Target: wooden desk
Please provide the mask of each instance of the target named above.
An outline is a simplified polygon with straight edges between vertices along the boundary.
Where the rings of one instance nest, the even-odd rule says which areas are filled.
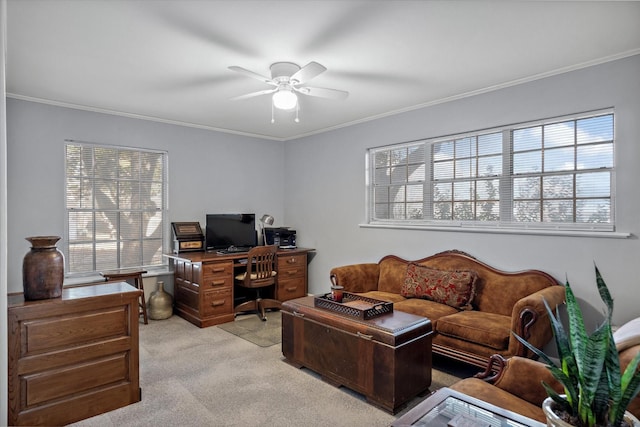
[[[174,263],[174,309],[175,313],[199,327],[206,327],[234,320],[234,276],[247,268],[239,261],[247,257],[247,253],[229,254],[219,254],[215,251],[165,254]],[[304,248],[280,249],[277,253],[276,268],[277,272],[274,298],[282,302],[307,295],[308,283],[307,267],[308,255],[314,249]]]
[[[141,291],[126,283],[105,283],[101,284],[64,288],[61,298],[25,302],[22,294],[8,295],[8,420],[4,420],[10,425],[65,425],[140,401],[141,395],[139,384],[138,299]]]

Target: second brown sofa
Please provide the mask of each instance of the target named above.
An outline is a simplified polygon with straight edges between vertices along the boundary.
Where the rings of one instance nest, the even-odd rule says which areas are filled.
[[[546,423],[545,417],[541,407],[543,401],[547,396],[546,392],[542,385],[542,380],[550,385],[559,393],[564,393],[561,384],[556,381],[543,363],[529,359],[518,357],[504,358],[497,356],[492,358],[491,369],[499,368],[496,374],[486,380],[475,378],[467,378],[453,384],[450,388],[508,410],[542,422]],[[623,371],[640,349],[640,345],[635,345],[620,352],[620,366]],[[640,395],[631,402],[627,410],[637,417],[640,417]]]

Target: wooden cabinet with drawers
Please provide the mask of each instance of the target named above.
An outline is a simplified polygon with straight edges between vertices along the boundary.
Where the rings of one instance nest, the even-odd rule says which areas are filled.
[[[234,261],[230,260],[201,261],[182,258],[174,258],[175,302],[175,311],[183,318],[200,327],[206,327],[217,324],[234,320],[233,307],[233,283]]]
[[[228,322],[234,320],[234,276],[245,270],[247,266],[240,261],[246,258],[246,254],[219,254],[215,252],[192,252],[165,255],[173,261],[175,286],[174,287],[175,313],[199,327],[206,327]],[[282,249],[277,252],[275,298],[282,302],[307,295],[307,270],[308,254],[312,249],[297,248],[299,249]]]
[[[105,283],[101,284],[66,288],[60,298],[26,302],[22,295],[9,295],[8,303],[8,425],[65,425],[140,401],[141,395],[139,383],[138,300],[141,291],[126,283]]]
[[[292,299],[302,297],[307,295],[307,253],[287,254],[278,254],[277,259],[277,282],[275,299],[283,302]]]

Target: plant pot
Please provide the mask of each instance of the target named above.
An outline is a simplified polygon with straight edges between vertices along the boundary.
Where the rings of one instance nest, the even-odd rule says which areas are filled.
[[[554,402],[549,396],[542,402],[542,409],[546,417],[548,427],[575,427],[574,425],[562,420],[553,410]],[[627,411],[624,417],[624,421],[626,421],[629,426],[634,427],[640,427],[640,422],[637,418]]]
[[[56,236],[35,236],[26,238],[32,245],[30,252],[27,253],[23,259],[23,287],[25,300],[37,300],[55,298],[61,297],[64,278],[64,256],[55,246],[60,237]]]

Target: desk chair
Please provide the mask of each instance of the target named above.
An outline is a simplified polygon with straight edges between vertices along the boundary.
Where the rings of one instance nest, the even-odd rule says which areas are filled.
[[[277,273],[274,270],[274,263],[277,250],[277,246],[258,246],[250,249],[247,255],[247,271],[234,277],[236,285],[249,289],[255,290],[255,299],[241,303],[234,310],[235,314],[242,312],[252,311],[256,311],[261,320],[266,321],[265,309],[270,308],[281,308],[281,303],[274,299],[262,299],[260,295],[261,288],[271,286],[275,286],[275,277]]]

